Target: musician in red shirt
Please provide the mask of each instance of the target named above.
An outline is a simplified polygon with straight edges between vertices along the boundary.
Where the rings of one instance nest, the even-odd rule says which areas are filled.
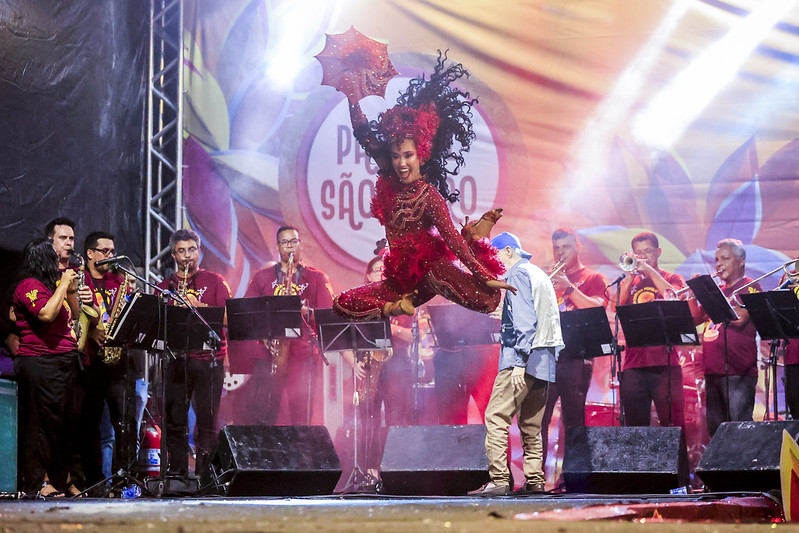
[[[624,352],[623,369],[620,388],[626,426],[650,426],[651,404],[655,405],[661,426],[684,426],[684,402],[682,372],[676,348],[669,349],[665,346],[645,347],[627,347]],[[645,231],[632,238],[632,250],[636,258],[635,270],[621,281],[619,289],[621,305],[644,303],[659,299],[665,299],[672,296],[674,291],[686,286],[683,277],[658,268],[658,260],[662,252],[657,236]]]
[[[577,309],[604,306],[608,303],[605,296],[607,281],[604,275],[589,269],[582,264],[579,255],[581,246],[576,233],[572,229],[563,227],[554,231],[552,235],[553,256],[557,264],[564,265],[551,278],[557,296],[560,312],[568,312]],[[593,360],[580,357],[570,357],[569,346],[560,352],[557,362],[556,382],[549,385],[548,398],[542,425],[544,460],[546,464],[548,440],[548,428],[558,397],[561,401],[561,420],[565,428],[585,425],[585,406],[587,394],[591,383],[593,368]]]
[[[72,311],[66,301],[69,293],[77,294],[77,274],[73,269],[58,270],[58,256],[50,239],[38,238],[28,243],[23,252],[23,278],[14,290],[12,314],[21,340],[14,361],[15,373],[19,381],[20,417],[20,447],[22,451],[22,491],[29,495],[36,495],[42,486],[47,472],[51,484],[61,493],[66,491],[73,430],[70,426],[67,409],[71,402],[78,370],[79,358],[76,335],[72,328]],[[91,289],[85,288],[78,293],[82,303],[90,304],[92,300]]]
[[[317,417],[321,414],[321,396],[317,393],[321,379],[321,358],[317,352],[317,347],[311,342],[308,331],[304,330],[301,339],[283,340],[273,343],[266,340],[257,344],[252,378],[248,388],[249,396],[247,420],[251,424],[274,425],[277,419],[284,390],[287,394],[290,424],[322,423]],[[290,226],[282,226],[276,233],[277,249],[280,261],[257,272],[253,277],[244,297],[284,295],[299,295],[305,309],[331,308],[333,302],[331,286],[325,273],[302,262],[302,243],[298,230]]]
[[[196,457],[195,474],[202,471],[216,442],[216,422],[224,378],[227,352],[224,334],[218,349],[184,353],[170,361],[164,378],[166,399],[165,423],[169,470],[171,474],[188,475],[188,407],[191,400],[196,414]],[[222,275],[200,268],[201,241],[197,233],[189,229],[180,229],[170,237],[170,246],[177,271],[159,284],[159,288],[179,293],[195,307],[224,307],[227,299],[231,297],[230,289]]]
[[[732,296],[734,291],[748,284],[747,292],[761,292],[761,286],[745,275],[746,250],[740,240],[733,239],[723,239],[718,242],[715,256],[716,268],[722,283],[720,290],[730,300],[740,318],[728,324],[713,324],[699,306],[698,323],[708,320],[702,341],[705,372],[706,416],[709,433],[712,438],[721,423],[725,421],[752,421],[758,372],[757,367],[758,344],[756,338],[756,329],[749,317],[748,311]]]

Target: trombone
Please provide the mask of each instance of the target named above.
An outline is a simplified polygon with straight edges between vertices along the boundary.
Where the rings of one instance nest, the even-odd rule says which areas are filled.
[[[799,264],[799,257],[788,261],[771,271],[734,290],[730,299],[743,306],[743,305],[738,298],[738,293],[748,288],[763,279],[772,275],[780,270],[784,270],[786,276],[790,279],[794,278],[799,275],[797,271]],[[793,270],[789,272],[788,267],[793,264]]]
[[[673,295],[676,299],[680,299],[681,295],[691,290],[690,286],[686,285],[686,286],[680,289],[676,290],[672,290]],[[715,278],[719,276],[721,274],[718,272],[713,272],[715,273],[711,274],[711,278]]]

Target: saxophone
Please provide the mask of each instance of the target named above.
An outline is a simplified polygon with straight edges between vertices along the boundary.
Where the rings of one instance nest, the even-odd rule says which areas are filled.
[[[123,282],[118,289],[113,305],[106,323],[101,325],[106,332],[106,340],[114,340],[114,337],[107,334],[112,332],[114,326],[118,319],[125,301],[130,283],[130,274],[125,274]],[[121,359],[123,348],[122,346],[104,346],[100,346],[99,354],[99,358],[102,363],[109,365],[115,365],[119,363]]]
[[[99,316],[98,312],[91,306],[81,303],[80,306],[80,311],[78,319],[74,321],[73,328],[78,341],[78,348],[81,352],[85,348],[91,321]],[[78,264],[78,289],[85,287],[85,263],[82,256],[74,252],[74,249],[69,252]]]
[[[190,262],[188,261],[184,264],[183,273],[183,277],[179,281],[177,289],[177,293],[181,298],[185,298],[187,294],[188,286],[188,274],[190,266]]]
[[[375,396],[378,387],[380,371],[383,364],[391,358],[394,351],[390,348],[387,350],[375,350],[363,352],[356,354],[356,358],[362,356],[366,361],[365,368],[367,375],[365,379],[356,379],[356,387],[353,396],[353,404],[357,406],[360,402],[369,400]]]
[[[269,339],[267,342],[267,348],[272,356],[272,360],[270,372],[273,375],[277,374],[284,366],[288,356],[289,348],[289,343],[280,339]],[[294,254],[293,252],[289,254],[287,268],[283,283],[282,290],[282,295],[293,295],[295,292],[292,285]]]

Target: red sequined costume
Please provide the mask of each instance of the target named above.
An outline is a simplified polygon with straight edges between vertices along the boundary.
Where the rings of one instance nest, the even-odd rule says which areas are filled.
[[[504,270],[488,240],[466,240],[454,226],[445,200],[436,188],[422,180],[405,185],[401,183],[386,156],[385,145],[373,136],[366,135],[360,126],[366,123],[366,119],[357,104],[351,104],[350,108],[355,136],[368,154],[380,167],[376,187],[376,193],[371,202],[372,213],[385,228],[389,249],[384,258],[384,280],[345,291],[335,298],[334,307],[340,314],[356,319],[374,319],[380,317],[386,303],[394,302],[415,290],[410,299],[415,308],[439,294],[466,308],[485,313],[495,310],[500,301],[500,290],[489,288],[485,282],[496,278]]]

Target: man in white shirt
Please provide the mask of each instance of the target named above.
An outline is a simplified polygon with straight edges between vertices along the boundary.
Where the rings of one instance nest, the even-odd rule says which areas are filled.
[[[506,291],[502,311],[499,369],[485,415],[486,434],[486,450],[491,481],[468,494],[483,496],[506,495],[511,492],[507,454],[509,427],[514,415],[518,415],[517,421],[522,438],[525,483],[517,493],[545,493],[541,431],[541,422],[546,404],[548,384],[555,381],[557,353],[564,347],[560,325],[560,318],[556,295],[552,283],[542,270],[528,261],[532,255],[522,249],[519,238],[507,231],[496,236],[491,243],[499,252],[499,257],[507,269],[506,280],[517,291]]]

